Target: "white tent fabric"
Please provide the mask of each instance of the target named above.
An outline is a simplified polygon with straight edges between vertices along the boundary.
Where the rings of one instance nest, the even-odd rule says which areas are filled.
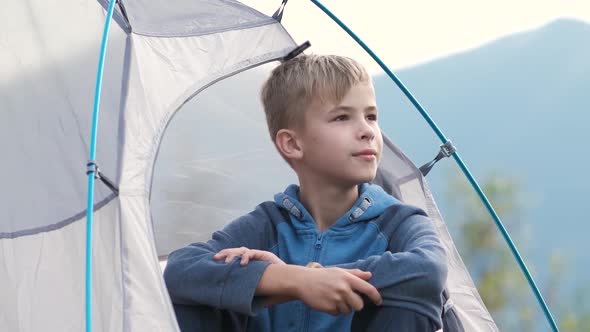
[[[187,243],[205,239],[211,232],[295,180],[270,143],[258,99],[258,87],[274,64],[263,65],[286,55],[296,44],[278,22],[235,1],[185,0],[169,3],[146,0],[121,0],[110,34],[102,93],[97,156],[99,167],[120,189],[118,197],[99,182],[96,187],[94,221],[93,331],[177,331],[177,325],[161,275],[158,258]],[[86,168],[97,59],[105,16],[104,1],[63,0],[58,3],[39,0],[27,0],[5,3],[0,14],[0,143],[2,158],[0,169],[0,300],[0,331],[81,331],[84,326]],[[451,257],[449,283],[452,298],[468,331],[497,331],[464,267],[426,185],[413,164],[392,144],[388,144],[378,180],[385,188],[407,202],[425,208],[434,219]]]

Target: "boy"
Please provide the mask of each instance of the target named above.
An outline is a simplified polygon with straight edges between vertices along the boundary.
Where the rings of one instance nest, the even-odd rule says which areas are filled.
[[[278,151],[297,174],[300,186],[291,185],[271,202],[262,203],[252,212],[234,221],[213,235],[207,243],[196,243],[176,251],[169,256],[164,275],[180,326],[183,331],[245,330],[250,331],[433,331],[441,328],[442,292],[446,279],[446,257],[431,222],[421,210],[402,204],[377,186],[368,184],[375,177],[383,146],[372,83],[366,70],[354,60],[338,56],[301,55],[278,66],[263,87],[262,98],[271,137]]]

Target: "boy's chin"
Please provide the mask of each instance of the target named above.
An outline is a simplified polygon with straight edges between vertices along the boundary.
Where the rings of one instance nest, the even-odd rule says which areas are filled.
[[[375,172],[371,174],[366,174],[360,175],[354,179],[355,186],[356,185],[360,185],[360,184],[372,182],[375,178],[376,176],[376,172]]]
[[[334,179],[339,186],[351,187],[363,184],[364,183],[370,183],[375,179],[376,175],[376,170],[373,172],[359,172],[344,174],[342,174]]]

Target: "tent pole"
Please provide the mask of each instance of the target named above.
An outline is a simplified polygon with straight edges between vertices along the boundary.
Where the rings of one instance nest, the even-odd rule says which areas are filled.
[[[96,170],[96,162],[95,164],[96,151],[97,131],[100,103],[100,99],[105,58],[109,32],[116,0],[110,0],[104,27],[99,59],[96,82],[91,134],[91,141],[89,155],[89,161],[87,165],[88,185],[87,210],[86,241],[86,281],[85,286],[86,310],[85,312],[86,332],[92,332],[92,236],[92,228],[94,200],[94,189]]]
[[[496,212],[469,170],[456,151],[452,154],[456,162],[463,172],[478,195],[492,217],[519,265],[538,301],[553,331],[558,332],[558,328],[541,294],[516,247]],[[426,111],[397,77],[362,40],[328,9],[317,0],[311,0],[311,1],[352,37],[380,66],[384,71],[396,84],[402,91],[420,113],[440,139],[443,144],[447,144],[448,140]]]

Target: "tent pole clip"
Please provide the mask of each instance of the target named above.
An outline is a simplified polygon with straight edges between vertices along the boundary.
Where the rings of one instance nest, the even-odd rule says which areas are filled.
[[[452,144],[451,140],[447,140],[444,144],[440,145],[440,150],[435,158],[431,161],[425,164],[419,168],[420,171],[424,177],[426,176],[437,162],[444,158],[449,157],[454,153],[456,152],[456,147]]]
[[[89,175],[90,173],[94,173],[94,175],[95,179],[99,179],[112,191],[117,195],[119,194],[119,190],[112,180],[110,180],[107,176],[100,172],[98,165],[94,160],[89,160],[86,165],[87,169],[86,174]]]
[[[94,173],[95,178],[98,178],[98,167],[97,163],[93,160],[89,160],[86,165],[87,167],[86,175],[89,175],[90,173]]]
[[[288,1],[289,0],[283,0],[281,4],[274,14],[273,14],[272,18],[278,21],[279,22],[281,22],[283,14],[283,12]]]
[[[447,142],[439,146],[444,157],[449,157],[454,153],[456,152],[456,149],[451,140],[447,140]]]
[[[294,58],[312,45],[311,44],[309,41],[307,41],[302,44],[298,46],[293,50],[286,55],[283,59],[283,63],[284,62],[288,61]]]
[[[122,16],[124,18],[125,22],[130,29],[131,27],[127,13],[126,9],[124,5],[121,0],[116,0],[116,2],[118,6]]]

